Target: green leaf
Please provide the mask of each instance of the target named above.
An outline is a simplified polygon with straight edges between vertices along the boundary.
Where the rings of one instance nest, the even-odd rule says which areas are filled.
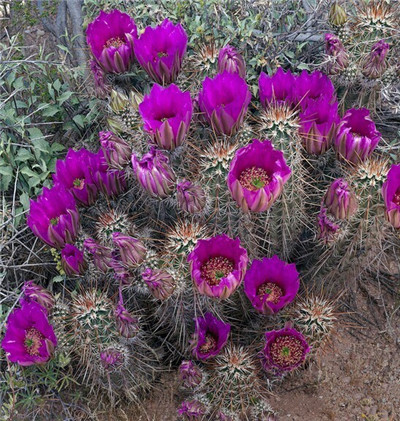
[[[25,210],[29,209],[30,204],[29,201],[29,196],[27,192],[25,192],[21,194],[19,200],[22,205],[24,209]]]
[[[38,159],[39,154],[36,153],[38,151],[43,152],[47,154],[50,153],[50,146],[48,142],[44,139],[43,138],[41,139],[36,139],[33,141],[32,141],[34,148],[35,154]]]
[[[34,156],[29,149],[25,148],[20,148],[18,151],[16,158],[16,162],[25,162],[30,160],[34,160],[35,158]]]
[[[48,106],[42,110],[42,115],[45,117],[52,117],[58,113],[59,111],[60,113],[60,109],[58,106],[52,105],[50,105]]]
[[[73,94],[73,92],[69,91],[67,91],[65,92],[57,98],[58,103],[61,105],[70,98]]]
[[[81,115],[79,114],[73,117],[73,121],[80,127],[83,128],[84,126],[84,117]]]
[[[31,141],[34,142],[37,140],[43,140],[44,136],[41,130],[35,127],[31,128],[28,128],[29,136]]]

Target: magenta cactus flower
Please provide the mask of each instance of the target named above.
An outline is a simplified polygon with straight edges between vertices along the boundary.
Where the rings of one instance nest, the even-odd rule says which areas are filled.
[[[121,257],[121,262],[128,267],[134,268],[144,261],[147,253],[146,247],[144,245],[141,241],[127,235],[125,235],[119,232],[113,232],[112,237],[113,243],[119,250]]]
[[[253,139],[252,143],[238,150],[230,164],[230,168],[227,179],[228,187],[234,199],[244,212],[252,211],[255,212],[262,212],[268,210],[281,194],[284,185],[290,177],[291,171],[287,165],[282,152],[273,148],[272,144],[269,140],[261,141]]]
[[[47,310],[52,309],[55,303],[53,295],[45,288],[41,286],[36,284],[31,280],[26,282],[25,281],[22,291],[24,295],[24,301],[29,302],[34,301]]]
[[[302,334],[295,329],[286,326],[284,329],[271,331],[265,333],[266,344],[263,351],[263,358],[262,360],[265,371],[275,371],[279,373],[291,371],[300,366],[304,361],[306,356],[310,351],[310,347]]]
[[[120,281],[120,285],[129,285],[130,283],[131,273],[130,275],[129,268],[122,262],[120,251],[116,249],[114,249],[111,253],[110,267],[113,269],[114,273],[114,278],[119,281]]]
[[[144,130],[150,134],[154,143],[161,149],[172,150],[182,145],[188,132],[192,116],[193,107],[189,92],[183,92],[174,84],[164,88],[155,84],[148,95],[144,97],[143,101],[139,106],[139,111],[142,117],[144,124]]]
[[[191,361],[183,360],[179,368],[179,378],[184,387],[189,388],[195,388],[201,383],[203,376],[200,368]]]
[[[101,148],[97,153],[98,154],[93,154],[91,161],[90,167],[90,171],[93,179],[97,187],[105,196],[109,197],[116,196],[122,193],[127,187],[126,182],[126,175],[124,171],[110,169],[105,158],[104,152]]]
[[[8,317],[6,325],[6,332],[2,341],[1,345],[6,354],[7,358],[10,362],[17,363],[22,366],[29,366],[35,364],[43,364],[50,360],[57,345],[57,340],[52,327],[49,323],[46,310],[38,303],[33,300],[29,301],[21,300],[21,308],[14,309]]]
[[[81,205],[88,206],[92,205],[97,199],[98,193],[98,189],[93,179],[90,169],[92,161],[95,156],[96,155],[83,148],[75,152],[73,149],[69,149],[67,154],[64,160],[57,160],[55,168],[56,168],[56,172],[53,176],[53,180],[56,185],[59,184],[72,193],[77,203]]]
[[[251,267],[247,271],[244,280],[244,291],[255,309],[264,314],[269,314],[276,313],[293,301],[300,287],[299,273],[297,272],[295,264],[289,264],[281,260],[276,255],[271,258],[264,258],[261,260],[253,260]]]
[[[171,274],[164,270],[160,269],[155,269],[147,268],[142,274],[142,278],[145,283],[148,287],[150,291],[155,298],[163,301],[170,297],[173,292],[175,288],[175,283],[173,278]]]
[[[111,262],[112,258],[112,250],[109,248],[102,245],[98,243],[92,238],[87,238],[84,242],[84,248],[92,255],[93,261],[97,269],[104,273],[106,273],[112,266]]]
[[[175,81],[180,71],[184,54],[185,54],[187,46],[187,35],[180,23],[175,25],[170,20],[166,19],[156,27],[146,27],[145,31],[135,42],[135,54],[137,59],[141,66],[156,83],[163,85],[167,85]]]
[[[318,238],[323,242],[327,244],[335,240],[340,232],[340,226],[335,223],[335,222],[331,220],[327,213],[327,209],[323,206],[321,206],[320,211],[318,215],[318,222],[319,234]]]
[[[215,298],[225,299],[234,293],[242,281],[247,269],[248,257],[247,252],[244,248],[240,246],[240,238],[232,239],[226,235],[222,234],[208,239],[199,240],[187,259],[190,264],[191,275],[195,287],[200,294]]]
[[[161,151],[152,146],[149,152],[143,156],[140,161],[134,153],[132,156],[132,167],[138,181],[145,190],[151,195],[162,199],[168,197],[174,191],[176,178],[174,173],[169,163],[169,158]]]
[[[340,178],[333,181],[329,187],[325,195],[324,200],[324,204],[328,212],[337,219],[349,219],[356,213],[358,205],[357,200],[355,194],[351,189],[348,184],[345,180]]]
[[[362,73],[367,77],[371,79],[377,79],[383,75],[387,68],[387,64],[386,57],[388,53],[389,49],[389,44],[383,40],[379,40],[372,48],[370,53],[363,63]]]
[[[387,175],[387,178],[382,187],[382,193],[386,207],[386,216],[388,220],[394,228],[399,229],[400,227],[400,165],[392,165]]]
[[[61,250],[61,264],[63,269],[68,276],[79,275],[84,274],[87,268],[87,263],[84,257],[84,253],[75,246],[76,245],[68,244]]]
[[[113,169],[117,169],[121,170],[129,163],[132,152],[131,148],[127,142],[120,138],[110,131],[101,131],[99,134],[99,138],[102,150],[103,150],[104,156],[109,167]]]
[[[204,208],[206,204],[206,196],[204,191],[202,187],[191,182],[187,180],[184,180],[177,184],[176,188],[177,190],[177,200],[179,208],[185,212],[192,214],[200,213]]]
[[[348,54],[346,50],[340,40],[336,35],[327,33],[325,36],[325,53],[329,56],[329,60],[327,64],[327,73],[331,75],[335,75],[340,73],[348,67],[349,61]]]
[[[300,127],[299,132],[301,136],[303,145],[307,152],[314,155],[320,155],[326,152],[331,146],[336,135],[337,126],[340,120],[338,113],[338,105],[337,101],[332,104],[329,103],[328,99],[322,98],[321,100],[309,102],[302,113],[300,113]]]
[[[269,76],[262,72],[259,78],[259,90],[260,100],[263,107],[266,108],[272,103],[285,103],[292,104],[294,101],[294,95],[295,77],[289,69],[286,73],[280,66],[273,76]]]
[[[196,400],[187,400],[189,401],[184,401],[178,409],[178,413],[182,420],[187,421],[191,421],[202,420],[206,412],[203,404]]]
[[[335,88],[328,76],[319,71],[314,71],[310,73],[304,69],[300,75],[296,77],[293,92],[293,99],[300,103],[303,108],[307,106],[310,102],[316,101],[320,102],[324,98],[327,104],[330,104],[336,99]]]
[[[227,45],[219,51],[218,60],[218,73],[224,73],[225,71],[229,73],[234,73],[238,74],[241,78],[245,79],[246,73],[246,67],[245,62],[241,54],[233,47],[229,45]]]
[[[339,155],[340,158],[357,165],[365,161],[372,153],[378,144],[381,138],[381,134],[376,130],[376,126],[370,117],[370,112],[367,108],[355,109],[354,108],[347,111],[338,126],[336,138],[334,142],[334,146]]]
[[[198,96],[198,102],[200,110],[211,125],[217,135],[223,135],[232,136],[238,131],[245,117],[251,98],[251,93],[245,81],[238,74],[225,72],[211,79],[207,77],[203,82],[202,88]]]
[[[109,73],[123,73],[129,70],[134,60],[134,42],[137,37],[137,29],[134,20],[128,15],[118,10],[114,10],[109,13],[102,11],[96,19],[88,25],[87,32],[87,42],[95,59],[104,70]]]
[[[125,338],[133,338],[138,334],[140,330],[139,319],[132,316],[129,312],[124,306],[121,291],[119,301],[117,307],[115,311],[116,321],[118,332]]]
[[[226,343],[231,329],[231,325],[216,318],[210,313],[206,312],[204,318],[200,317],[195,319],[195,332],[193,336],[192,347],[193,345],[193,355],[197,358],[203,360],[217,356]]]
[[[67,243],[73,243],[78,235],[80,227],[79,220],[79,215],[73,195],[69,192],[61,185],[57,185],[49,189],[44,187],[41,195],[35,200],[30,200],[30,212],[26,222],[35,235],[50,246],[60,249]]]

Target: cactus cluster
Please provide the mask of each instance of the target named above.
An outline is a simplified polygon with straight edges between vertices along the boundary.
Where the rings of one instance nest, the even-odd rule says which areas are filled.
[[[268,403],[268,394],[276,381],[284,381],[286,373],[297,371],[331,340],[338,318],[337,301],[323,295],[323,286],[307,296],[312,280],[324,286],[339,280],[337,274],[356,264],[370,267],[379,263],[368,258],[377,232],[382,225],[391,242],[400,225],[400,185],[397,165],[392,165],[375,124],[366,108],[352,108],[340,114],[337,94],[329,77],[319,71],[296,74],[279,68],[273,75],[259,75],[259,99],[252,96],[245,79],[246,67],[242,55],[232,46],[217,47],[212,44],[189,60],[192,66],[200,66],[205,75],[209,69],[205,63],[217,60],[218,74],[208,74],[202,82],[183,73],[189,64],[184,62],[188,39],[183,27],[166,19],[156,27],[147,27],[139,37],[135,21],[128,15],[116,10],[101,14],[88,26],[87,39],[93,58],[92,67],[98,93],[106,105],[108,127],[102,127],[96,152],[70,150],[64,160],[57,161],[53,187],[31,202],[28,225],[36,236],[56,251],[65,284],[56,301],[47,290],[27,284],[21,306],[10,317],[3,346],[11,362],[48,362],[54,353],[68,354],[78,379],[91,388],[105,392],[113,404],[122,397],[138,403],[156,381],[160,369],[177,365],[185,397],[177,413],[184,420],[275,420],[275,413]],[[24,340],[29,352],[15,356],[11,343],[14,321],[27,303],[36,307],[45,330],[27,325]],[[380,78],[386,71],[386,45],[380,43],[372,52],[384,60],[372,59],[363,65],[363,78]],[[328,36],[327,42],[336,61],[328,67],[339,79],[348,68],[343,42]],[[349,20],[337,3],[329,16],[336,28],[342,28]],[[373,11],[390,15],[386,6],[378,2]]]

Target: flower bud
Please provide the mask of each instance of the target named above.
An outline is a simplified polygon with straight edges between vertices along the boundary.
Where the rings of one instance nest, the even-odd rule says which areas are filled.
[[[149,152],[143,156],[140,161],[134,153],[132,156],[132,166],[138,181],[144,189],[154,197],[165,198],[169,196],[172,193],[175,186],[175,175],[169,164],[169,158],[161,151],[152,146]]]
[[[117,328],[121,336],[128,338],[133,338],[140,332],[139,319],[132,316],[124,306],[122,300],[121,296],[115,312]]]
[[[25,282],[21,292],[23,292],[25,301],[29,302],[34,301],[47,310],[50,310],[54,306],[55,302],[53,295],[49,291],[43,287],[34,283],[31,279],[30,281]]]
[[[111,254],[112,256],[110,263],[111,268],[114,270],[115,278],[120,281],[124,285],[128,285],[129,283],[130,274],[121,259],[121,256],[119,250],[113,250]]]
[[[335,1],[332,5],[329,12],[329,23],[334,26],[343,26],[347,21],[347,16],[345,10]]]
[[[189,181],[185,180],[177,184],[177,201],[180,209],[186,212],[193,214],[201,212],[204,208],[206,203],[206,197],[204,191],[200,185],[196,185]]]
[[[382,187],[382,193],[384,200],[386,208],[386,216],[388,220],[395,229],[400,229],[400,165],[392,165],[388,173],[387,178]]]
[[[184,401],[178,409],[178,413],[183,420],[187,421],[191,421],[202,420],[206,412],[203,404],[196,400],[191,400],[189,401]]]
[[[87,267],[87,263],[84,257],[84,253],[75,246],[70,244],[66,244],[66,245],[61,252],[61,264],[63,269],[68,276],[81,275],[85,272]]]
[[[335,75],[340,73],[348,67],[349,61],[348,54],[340,40],[336,35],[330,34],[328,32],[325,36],[325,53],[329,56],[329,60],[327,64],[327,73],[330,75]]]
[[[84,246],[87,251],[91,254],[95,265],[97,269],[105,273],[111,268],[112,250],[107,247],[98,244],[95,240],[91,238],[87,238],[84,242]]]
[[[130,146],[122,139],[116,136],[113,132],[109,131],[103,131],[99,133],[101,147],[104,153],[104,156],[110,168],[122,169],[129,163],[130,157],[132,152]]]
[[[372,48],[371,52],[364,61],[362,71],[363,75],[371,79],[377,79],[383,75],[387,68],[387,64],[386,57],[389,50],[389,45],[383,40],[379,40]]]
[[[332,182],[325,195],[324,202],[328,212],[332,215],[337,219],[350,219],[354,215],[357,210],[358,205],[356,197],[353,191],[349,188],[348,183],[342,179],[338,179]]]
[[[246,75],[246,68],[244,60],[241,54],[233,47],[229,45],[227,45],[220,50],[218,58],[218,73],[224,73],[225,71],[229,73],[236,73],[244,79]]]
[[[190,388],[194,388],[200,384],[202,380],[202,373],[200,369],[191,361],[182,361],[182,362],[179,368],[179,378],[184,387]]]
[[[328,217],[326,208],[322,206],[318,215],[319,239],[325,243],[329,243],[335,240],[338,233],[339,235],[340,226],[336,224]]]
[[[112,237],[113,242],[115,246],[119,249],[121,260],[126,266],[134,268],[138,266],[146,258],[147,251],[143,243],[139,240],[127,235],[125,235],[119,232],[113,232]]]
[[[119,114],[123,112],[129,105],[129,101],[128,97],[124,94],[120,92],[113,89],[111,92],[111,95],[110,106],[112,110],[115,114]]]
[[[103,70],[95,60],[91,60],[90,62],[90,66],[94,80],[95,86],[96,96],[100,98],[104,98],[109,92],[110,91],[110,87],[106,84],[105,75],[105,74]]]
[[[166,300],[173,292],[175,288],[175,283],[173,278],[167,271],[157,269],[155,270],[148,268],[142,273],[142,279],[147,285],[150,291],[154,297],[160,300]]]

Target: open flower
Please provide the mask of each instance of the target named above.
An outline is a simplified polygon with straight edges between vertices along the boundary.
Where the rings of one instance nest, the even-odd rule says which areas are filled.
[[[329,77],[319,71],[314,71],[310,73],[304,69],[300,75],[296,77],[294,87],[293,98],[304,107],[313,101],[320,101],[323,97],[328,105],[335,99],[335,89]]]
[[[193,355],[197,358],[203,360],[213,357],[219,354],[219,353],[226,343],[230,332],[231,326],[216,318],[212,314],[207,312],[204,316],[204,318],[200,317],[195,319],[195,331],[192,342],[193,348]]]
[[[6,330],[2,343],[2,347],[6,353],[7,358],[9,361],[17,363],[23,366],[29,366],[35,364],[45,364],[52,356],[55,348],[57,344],[57,340],[52,327],[49,323],[46,311],[42,306],[33,300],[28,302],[23,300],[21,302],[21,308],[14,309],[7,319]]]
[[[292,371],[303,363],[308,352],[310,352],[310,348],[303,335],[295,329],[286,327],[284,329],[265,332],[266,344],[263,351],[263,365],[265,370],[270,371],[270,370],[279,372]]]
[[[251,98],[251,94],[245,81],[237,74],[225,72],[211,79],[207,77],[203,82],[202,89],[199,94],[198,99],[199,106],[201,111],[209,122],[217,135],[224,135],[231,136],[237,132],[245,117]]]
[[[41,195],[35,200],[30,200],[30,212],[27,221],[28,225],[35,235],[52,247],[60,249],[67,243],[73,243],[77,236],[80,228],[79,221],[79,215],[74,198],[62,185],[57,185],[49,189],[44,187]]]
[[[175,175],[169,164],[169,158],[161,151],[152,146],[149,152],[143,156],[140,161],[134,153],[132,156],[132,167],[138,181],[146,191],[155,197],[164,198],[168,197],[173,191],[175,187]]]
[[[240,246],[240,238],[232,239],[223,234],[209,239],[199,240],[187,259],[190,264],[192,278],[196,289],[202,294],[212,297],[224,299],[233,294],[242,281],[246,272],[248,260],[247,252],[244,248]]]
[[[107,72],[112,73],[122,73],[128,71],[132,64],[134,59],[134,41],[137,37],[137,29],[134,20],[128,15],[118,10],[114,10],[109,13],[102,11],[96,19],[88,25],[87,32],[87,42],[94,57],[102,68]]]
[[[287,166],[282,152],[274,149],[269,140],[261,141],[253,138],[253,142],[237,151],[234,158],[231,163],[227,179],[228,187],[234,199],[244,212],[248,212],[250,210],[254,212],[262,212],[268,210],[277,199],[281,193],[284,185],[291,175],[291,169]]]
[[[372,153],[381,139],[381,134],[376,130],[376,126],[370,117],[370,112],[367,108],[355,109],[354,108],[347,111],[338,126],[336,138],[334,142],[334,146],[340,157],[355,164],[359,164],[365,161]]]
[[[350,219],[354,215],[357,210],[358,205],[356,197],[354,193],[350,188],[347,182],[341,178],[333,181],[329,187],[325,195],[324,200],[324,204],[326,207],[328,212],[336,218],[339,219]]]
[[[243,58],[241,54],[233,47],[229,45],[227,45],[219,51],[218,60],[218,73],[224,73],[225,71],[229,73],[235,73],[244,79],[246,75],[246,66]]]
[[[142,67],[154,81],[162,85],[167,85],[175,81],[179,73],[187,46],[187,35],[180,23],[175,25],[166,18],[161,24],[154,28],[154,27],[147,26],[144,32],[135,42],[135,54],[138,61]]]
[[[99,134],[99,138],[102,150],[103,150],[104,156],[110,168],[115,169],[119,169],[121,170],[129,163],[132,151],[128,143],[123,140],[110,131],[101,131]]]
[[[327,65],[327,73],[331,75],[335,75],[340,73],[348,67],[349,61],[348,54],[346,50],[338,37],[335,35],[327,33],[325,36],[325,51],[329,59]]]
[[[206,204],[206,196],[204,191],[202,187],[191,182],[187,180],[183,180],[183,181],[177,184],[177,199],[178,205],[180,209],[188,213],[194,214],[201,212],[204,208]]]
[[[86,206],[92,205],[96,201],[98,194],[98,190],[91,173],[90,168],[92,160],[95,155],[87,150],[83,148],[75,152],[73,149],[69,149],[67,154],[64,160],[57,160],[55,168],[56,168],[56,172],[53,176],[53,180],[55,184],[59,184],[65,187],[65,189],[71,192],[78,204]]]
[[[389,50],[389,45],[383,40],[381,40],[374,45],[370,53],[365,60],[363,64],[362,73],[367,77],[371,79],[375,79],[381,77],[387,68],[387,64],[386,57]]]
[[[264,314],[276,313],[281,309],[293,301],[299,289],[300,284],[299,277],[295,264],[289,264],[281,260],[276,255],[271,258],[264,258],[261,260],[253,260],[252,264],[246,273],[244,280],[244,291],[255,309]]]
[[[148,95],[144,97],[143,101],[139,106],[139,111],[144,122],[144,128],[151,136],[154,143],[160,148],[170,150],[174,149],[182,144],[188,132],[192,115],[192,104],[189,92],[182,92],[177,86],[173,84],[165,88],[155,84]]]
[[[386,207],[386,214],[387,218],[394,228],[399,229],[400,227],[400,165],[392,165],[388,173],[387,178],[382,187],[382,193]]]
[[[274,102],[278,103],[285,102],[289,104],[293,103],[294,99],[294,93],[295,77],[289,69],[286,74],[280,66],[273,76],[269,76],[262,72],[259,78],[259,92],[261,104],[265,109],[270,103]]]
[[[22,290],[24,295],[24,300],[28,302],[33,301],[37,302],[41,306],[47,310],[50,310],[54,306],[55,302],[53,295],[45,288],[41,286],[36,284],[32,280],[24,283]]]
[[[299,131],[302,139],[303,146],[309,154],[319,155],[325,153],[331,146],[336,135],[337,125],[340,119],[338,113],[338,105],[336,101],[332,105],[327,98],[319,99],[321,100],[309,102],[302,113],[300,113],[300,127]]]
[[[87,267],[87,263],[84,257],[84,253],[80,250],[74,245],[70,244],[66,244],[64,248],[62,249],[61,254],[61,263],[62,267],[66,274],[70,276],[75,275],[81,275],[85,272]]]

